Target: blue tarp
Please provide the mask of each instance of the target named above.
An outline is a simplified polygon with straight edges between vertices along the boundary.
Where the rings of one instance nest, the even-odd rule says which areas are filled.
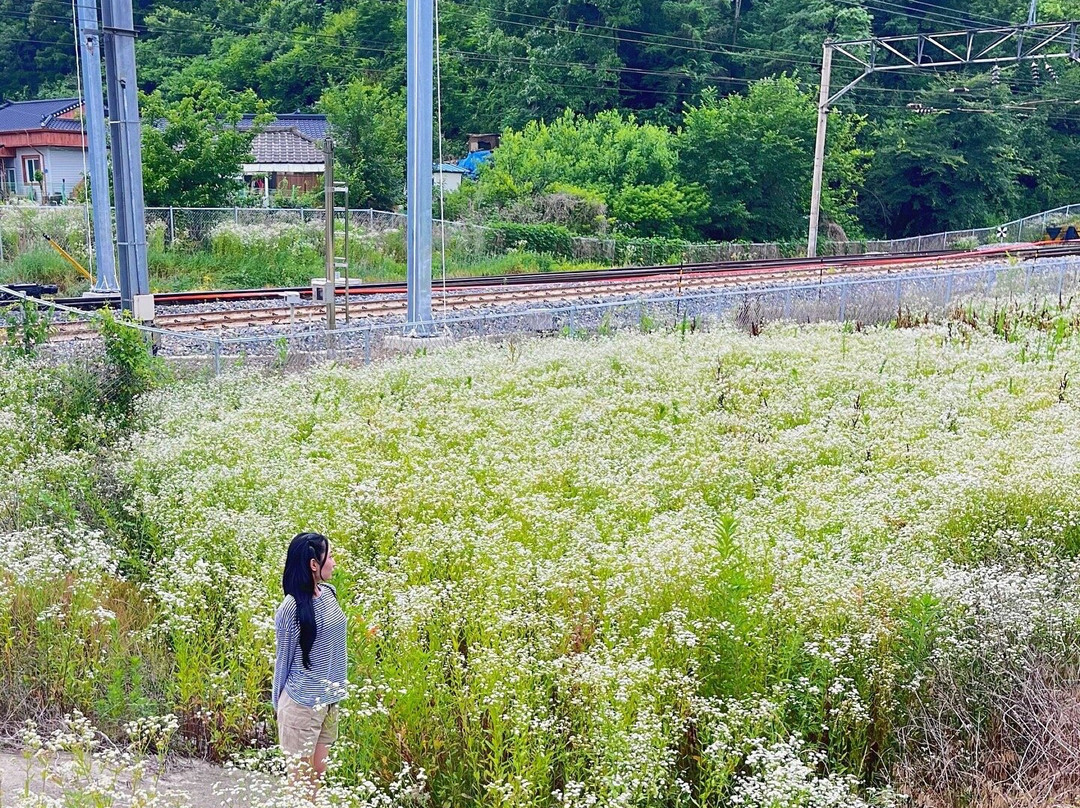
[[[458,161],[458,166],[466,170],[470,178],[475,179],[478,173],[479,167],[484,164],[490,163],[492,159],[492,150],[479,150],[470,153],[465,157]]]

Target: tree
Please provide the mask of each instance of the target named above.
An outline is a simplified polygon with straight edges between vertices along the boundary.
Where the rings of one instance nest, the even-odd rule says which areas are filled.
[[[251,90],[236,94],[227,94],[219,83],[200,82],[191,88],[191,93],[176,102],[168,103],[159,91],[141,97],[143,177],[146,203],[151,206],[173,205],[194,207],[215,206],[231,203],[243,185],[242,165],[251,159],[251,146],[254,136],[272,117]],[[256,113],[255,127],[245,132],[235,126],[244,113]]]
[[[707,222],[702,231],[709,237],[766,240],[798,238],[804,234],[809,206],[810,184],[816,125],[816,104],[810,95],[801,91],[795,79],[786,76],[754,82],[746,96],[734,95],[721,99],[713,92],[705,93],[699,105],[687,107],[679,140],[681,172],[685,182],[703,182],[709,202]],[[852,189],[859,185],[867,153],[856,147],[855,137],[862,121],[851,116],[834,114],[830,122],[823,200],[825,216],[848,228],[854,226]]]
[[[985,86],[986,78],[968,81],[971,98],[948,93],[951,82],[940,82],[918,102],[937,112],[926,115],[907,114],[879,128],[875,155],[867,176],[861,217],[868,227],[892,237],[898,237],[993,225],[1010,218],[1020,197],[1019,177],[1024,168],[1019,151],[1019,126],[1015,111],[999,108],[1008,102],[1008,90],[999,87],[996,102]]]
[[[615,110],[602,112],[591,118],[568,110],[549,124],[532,121],[521,130],[504,132],[492,167],[481,173],[477,195],[480,204],[497,209],[523,197],[546,194],[562,186],[573,186],[598,193],[619,224],[650,234],[676,235],[692,233],[697,214],[704,204],[700,194],[692,189],[693,182],[678,186],[676,171],[678,160],[675,139],[669,128],[649,123],[640,123],[631,115],[624,116]]]
[[[75,89],[75,67],[71,12],[68,6],[66,16],[57,12],[56,4],[46,0],[0,0],[0,62],[4,67],[0,74],[0,99],[41,97],[37,93],[66,94]]]
[[[350,189],[350,198],[359,204],[388,209],[400,204],[405,182],[406,139],[405,100],[401,94],[392,95],[382,87],[359,78],[345,85],[327,89],[320,102],[320,109],[327,114],[335,140],[336,160]]]
[[[747,75],[763,77],[777,72],[796,70],[808,55],[820,65],[823,42],[828,38],[839,40],[853,40],[865,38],[871,33],[871,18],[867,10],[857,4],[832,0],[763,0],[751,4],[737,40],[747,51],[736,59],[744,64]]]

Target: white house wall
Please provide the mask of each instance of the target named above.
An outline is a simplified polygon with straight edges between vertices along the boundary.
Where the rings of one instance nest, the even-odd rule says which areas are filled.
[[[433,172],[433,185],[437,187],[441,184],[445,193],[450,193],[459,189],[461,185],[463,175],[459,173],[445,172]]]
[[[83,151],[79,149],[58,147],[44,147],[40,150],[46,154],[48,167],[47,188],[49,195],[60,191],[66,196],[70,195],[75,186],[81,181],[84,175]]]
[[[28,148],[17,148],[15,156],[14,163],[16,170],[16,193],[22,196],[28,196],[32,188],[37,193],[36,185],[32,181],[28,183],[24,176],[24,168],[23,157],[36,157],[42,160],[43,167],[47,165],[46,149]]]
[[[37,196],[38,190],[35,183],[26,183],[23,172],[23,157],[41,157],[45,178],[46,194],[61,193],[68,196],[83,177],[83,153],[80,149],[61,147],[42,147],[35,148],[19,147],[16,151],[15,161],[16,173],[16,192],[20,195],[27,196],[32,189]]]

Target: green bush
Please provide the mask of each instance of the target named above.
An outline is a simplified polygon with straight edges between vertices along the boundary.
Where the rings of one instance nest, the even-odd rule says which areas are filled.
[[[490,251],[502,251],[512,249],[540,253],[565,258],[573,258],[573,235],[565,226],[550,224],[533,224],[499,223],[486,230],[486,248]]]
[[[105,346],[105,366],[101,382],[106,411],[116,424],[122,427],[130,426],[134,418],[136,402],[139,396],[163,383],[167,377],[167,366],[153,355],[147,335],[123,320],[118,320],[109,309],[103,309],[98,317],[98,328]]]
[[[636,238],[616,237],[615,242],[615,263],[624,264],[648,265],[655,264],[671,264],[680,263],[683,259],[683,254],[690,243],[684,240],[658,236],[650,238]]]
[[[48,340],[51,324],[50,310],[41,310],[34,301],[24,300],[19,303],[8,307],[4,312],[6,336],[4,349],[16,356],[30,357],[36,355],[37,346]]]

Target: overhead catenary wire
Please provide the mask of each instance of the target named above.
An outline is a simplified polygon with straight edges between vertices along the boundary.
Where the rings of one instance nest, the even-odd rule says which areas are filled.
[[[658,76],[670,79],[722,82],[733,84],[749,84],[752,80],[739,77],[699,74],[684,70],[670,71],[658,71],[632,67],[624,64],[604,65],[601,70],[607,70],[620,74],[626,73],[643,76]],[[549,62],[534,57],[508,54],[492,54],[461,50],[447,52],[464,60],[496,63],[507,60],[552,67],[578,67],[585,70],[596,71],[597,65],[579,62]],[[386,55],[401,52],[399,47],[377,47],[352,43],[346,44],[333,37],[308,34],[311,38],[332,41],[337,47]],[[643,36],[655,36],[659,38],[697,42],[688,38],[642,31],[626,28],[610,28],[593,23],[583,23],[585,27],[602,28],[606,31],[632,33]],[[228,25],[219,20],[201,17],[204,22],[227,29],[260,33],[275,33],[266,30],[264,26],[247,24],[236,24]],[[792,61],[800,59],[798,55],[788,52],[756,49],[760,58]],[[712,55],[740,58],[748,54],[734,54],[697,46],[686,50],[695,50]],[[555,22],[560,22],[555,18],[508,11],[507,14]],[[643,88],[629,88],[632,92],[651,93],[665,93],[673,91],[666,88],[660,91]],[[885,11],[894,16],[905,16],[915,19],[922,19],[905,11]],[[184,31],[166,26],[156,25],[148,31]],[[583,32],[572,29],[561,29],[560,32],[578,34]],[[312,67],[323,67],[321,62],[314,61],[305,64]],[[198,56],[202,53],[175,53],[182,56]],[[801,57],[803,63],[812,64],[805,57]],[[888,5],[897,6],[884,0],[877,0]],[[859,0],[844,0],[857,4]],[[935,4],[923,3],[929,7]]]
[[[733,76],[721,76],[710,74],[696,74],[683,71],[653,71],[618,65],[613,65],[602,69],[613,74],[628,73],[649,76],[657,76],[669,79],[690,80],[705,82],[722,82],[736,85],[747,86],[754,83],[755,79]],[[488,62],[499,62],[505,60],[542,66],[565,67],[576,67],[596,71],[596,65],[579,62],[549,62],[525,56],[482,54],[466,51],[446,51],[464,59]],[[655,89],[644,87],[631,87],[577,84],[562,82],[551,82],[552,86],[579,89],[592,89],[632,94],[640,93],[681,95],[692,97],[694,93],[673,88]],[[161,50],[163,55],[191,58],[202,54],[195,52],[171,50]],[[47,45],[64,44],[56,41],[19,39],[15,41]],[[883,92],[917,92],[903,88],[869,88]],[[1035,85],[1028,79],[1012,79],[1010,83],[1017,86]],[[380,49],[361,46],[352,46],[360,49],[373,51],[386,54],[393,49]],[[323,65],[314,59],[303,64],[314,67]],[[387,71],[375,71],[385,75]]]

